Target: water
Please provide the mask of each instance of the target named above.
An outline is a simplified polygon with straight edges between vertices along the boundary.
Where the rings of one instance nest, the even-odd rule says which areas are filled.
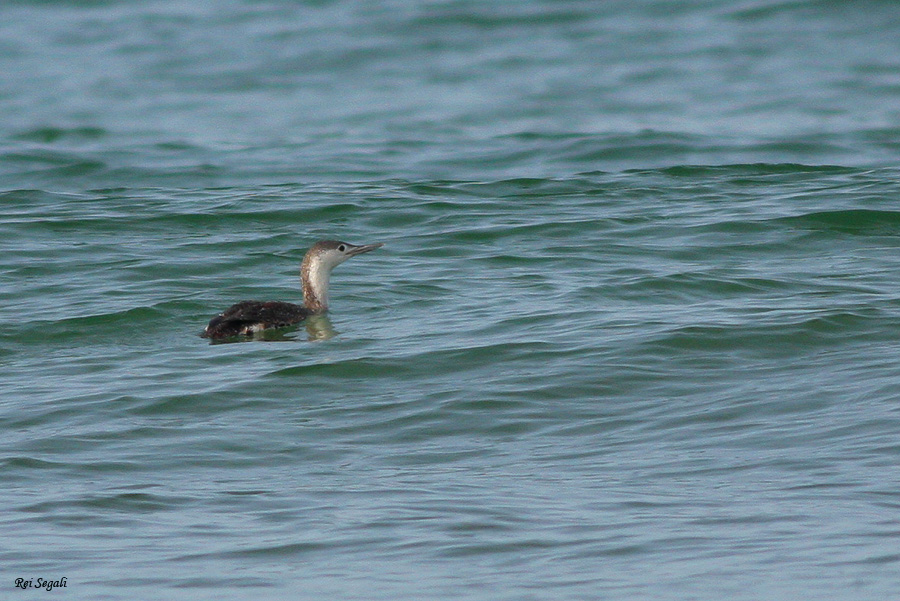
[[[21,1],[4,6],[0,29],[0,320],[1,597],[26,596],[14,583],[67,579],[54,593],[70,599],[797,599],[895,599],[899,597],[900,269],[900,7],[887,2],[337,2]],[[307,246],[325,237],[386,245],[335,270],[329,317],[252,342],[213,345],[197,336],[211,316],[242,298],[299,300],[298,265]]]

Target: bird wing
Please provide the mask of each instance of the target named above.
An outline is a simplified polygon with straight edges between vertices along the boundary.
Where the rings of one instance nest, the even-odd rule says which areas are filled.
[[[273,324],[266,327],[277,327],[277,325],[287,325],[299,322],[308,317],[309,311],[303,306],[285,302],[275,301],[262,302],[258,301],[242,301],[227,309],[222,315],[223,319],[258,323]]]
[[[232,306],[222,313],[211,320],[205,331],[205,335],[211,337],[225,337],[248,333],[247,328],[255,326],[265,328],[273,328],[282,327],[300,322],[308,317],[311,312],[303,306],[285,302],[273,301],[264,302],[258,301],[242,301]]]

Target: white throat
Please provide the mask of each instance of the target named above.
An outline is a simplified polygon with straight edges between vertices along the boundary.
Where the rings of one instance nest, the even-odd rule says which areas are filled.
[[[331,268],[325,265],[323,260],[312,261],[305,275],[307,281],[304,287],[305,301],[309,307],[323,310],[327,309],[328,303],[328,293]],[[314,298],[305,298],[309,294]],[[313,305],[319,305],[319,307],[313,307]]]

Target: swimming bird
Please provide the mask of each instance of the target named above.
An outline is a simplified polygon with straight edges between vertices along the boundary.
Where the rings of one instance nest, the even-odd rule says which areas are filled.
[[[270,328],[279,328],[298,323],[313,315],[325,313],[328,308],[328,291],[331,272],[336,266],[353,257],[380,248],[384,243],[378,243],[358,246],[334,240],[322,240],[314,244],[305,255],[301,267],[301,280],[304,303],[300,305],[277,301],[242,301],[234,305],[210,320],[201,336],[209,338],[219,339],[252,334]]]

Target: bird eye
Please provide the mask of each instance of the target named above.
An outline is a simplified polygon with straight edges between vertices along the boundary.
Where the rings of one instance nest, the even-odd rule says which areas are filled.
[[[345,245],[341,244],[338,248],[338,249],[340,252],[344,252],[346,249]]]

